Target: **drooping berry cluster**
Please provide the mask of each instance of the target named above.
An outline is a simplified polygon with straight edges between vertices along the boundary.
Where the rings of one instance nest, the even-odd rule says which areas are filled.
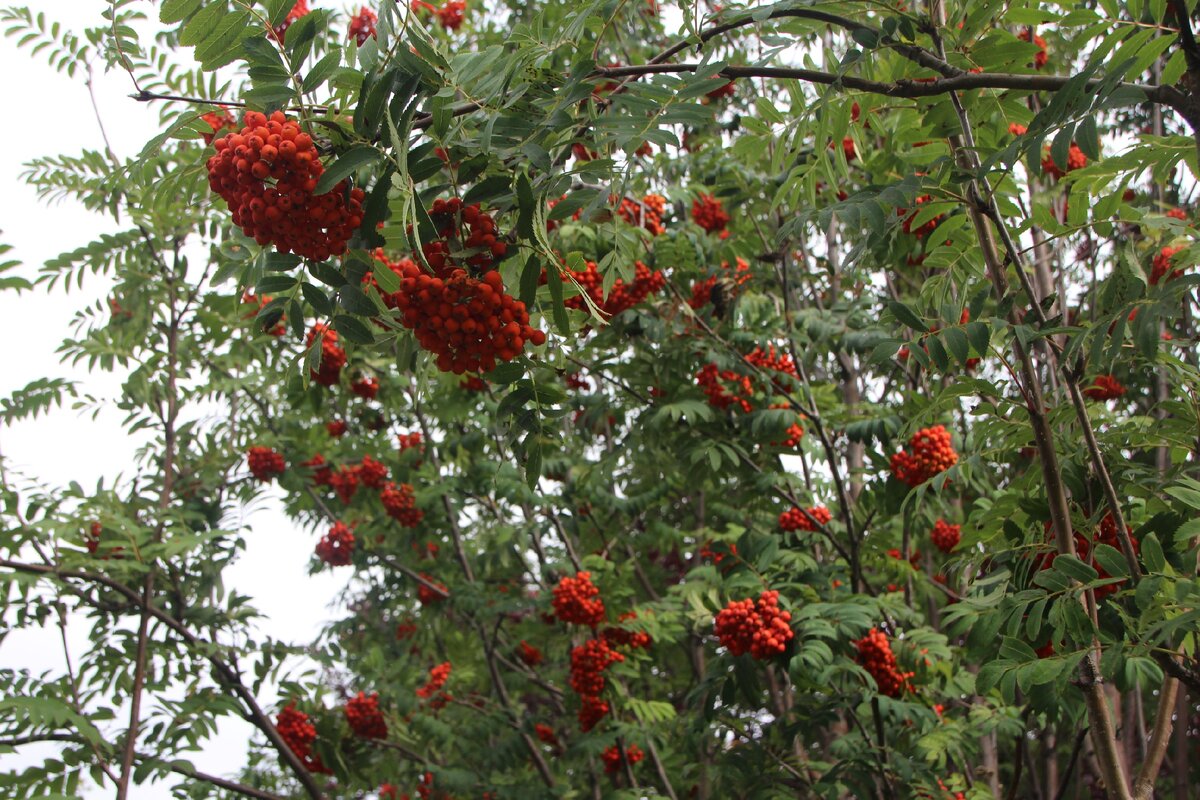
[[[715,363],[708,363],[696,373],[696,382],[705,394],[710,405],[723,410],[733,407],[747,413],[753,411],[752,399],[754,391],[754,385],[751,378],[731,370],[721,370]]]
[[[778,591],[770,590],[762,593],[757,601],[747,599],[731,602],[716,615],[715,632],[721,644],[735,657],[749,652],[754,659],[764,660],[783,652],[794,635],[789,624],[791,617],[790,612],[778,608]]]
[[[413,488],[410,484],[404,483],[398,485],[388,481],[380,491],[379,498],[388,516],[397,521],[403,528],[416,528],[424,518],[424,512],[416,506]]]
[[[538,723],[534,725],[534,731],[539,741],[556,748],[560,746],[558,739],[552,727],[544,723]]]
[[[564,576],[554,588],[552,603],[557,618],[563,622],[591,627],[595,627],[604,620],[606,612],[603,601],[599,596],[599,589],[592,583],[589,571],[581,571],[575,577]]]
[[[444,687],[450,676],[452,669],[451,662],[447,661],[432,667],[429,671],[429,678],[426,684],[416,690],[417,696],[423,699],[429,699],[439,692]]]
[[[348,701],[344,709],[349,726],[355,735],[363,738],[374,739],[385,739],[388,735],[388,729],[382,713],[378,707],[378,694],[374,693],[368,696],[364,692],[360,691],[357,696]]]
[[[93,521],[90,526],[84,537],[84,544],[89,554],[95,554],[99,548],[103,527],[99,521]]]
[[[247,112],[241,132],[228,134],[214,141],[215,154],[207,162],[210,188],[226,201],[231,211],[233,222],[261,245],[272,244],[281,252],[293,252],[306,258],[321,261],[344,252],[349,239],[362,220],[363,191],[357,187],[347,192],[345,180],[323,195],[313,193],[324,170],[311,137],[302,131],[298,124],[277,111],[269,118],[258,112]]]
[[[652,637],[646,631],[631,630],[627,628],[608,626],[601,631],[602,638],[613,645],[633,649],[650,647],[652,643]],[[637,611],[632,611],[621,614],[618,618],[618,623],[626,622],[637,618]]]
[[[419,573],[424,582],[417,584],[417,593],[419,602],[423,605],[429,605],[439,603],[445,600],[448,596],[448,592],[445,585],[433,579],[425,573]]]
[[[617,208],[617,214],[628,223],[635,226],[642,227],[653,235],[661,235],[666,229],[662,221],[666,208],[666,198],[656,194],[646,194],[641,202],[627,198],[621,198]],[[615,203],[617,198],[615,196],[610,199]]]
[[[479,204],[465,205],[457,198],[435,200],[430,208],[430,216],[437,230],[438,237],[422,244],[422,251],[429,265],[438,277],[447,278],[454,269],[472,267],[482,272],[494,268],[495,263],[507,255],[508,244],[498,236],[498,229],[492,216],[482,211]]]
[[[355,538],[351,528],[342,522],[337,521],[316,545],[316,554],[322,561],[331,566],[345,566],[350,564],[355,545]]]
[[[463,23],[466,4],[465,0],[448,0],[440,7],[436,7],[430,3],[423,0],[412,0],[410,7],[415,12],[432,12],[445,30],[457,31]]]
[[[1104,401],[1121,398],[1126,392],[1126,388],[1116,377],[1110,374],[1103,374],[1095,377],[1092,384],[1083,389],[1083,394],[1092,400]]]
[[[732,97],[735,93],[735,81],[729,81],[729,82],[711,91],[706,93],[705,97],[712,101],[718,100],[727,97]],[[649,2],[655,3],[657,0],[649,0]]]
[[[201,137],[206,145],[210,145],[218,133],[227,128],[236,128],[237,124],[236,118],[227,110],[222,110],[220,113],[214,110],[201,115],[200,118],[207,123],[212,128],[211,132],[201,133]]]
[[[610,713],[611,708],[608,702],[596,697],[581,697],[581,704],[577,717],[582,732],[589,732],[606,716]]]
[[[1047,42],[1040,35],[1034,34],[1031,28],[1023,28],[1018,35],[1019,39],[1026,42],[1032,41],[1039,48],[1035,55],[1033,64],[1036,69],[1042,69],[1048,62]]]
[[[955,465],[959,457],[953,447],[950,434],[942,424],[918,430],[909,441],[909,451],[903,450],[893,455],[890,461],[891,469],[895,478],[913,487],[917,486]]]
[[[765,350],[760,346],[745,357],[746,362],[762,370],[768,370],[793,377],[797,377],[796,367],[790,355],[781,352],[777,353],[775,346],[771,345]],[[771,376],[770,380],[773,386],[787,390],[788,387],[782,385],[777,377]]]
[[[614,774],[622,769],[622,749],[615,744],[604,750],[601,756],[604,765],[605,773]],[[624,747],[624,758],[631,767],[644,759],[644,752],[635,744],[631,744]]]
[[[956,524],[950,524],[939,518],[930,534],[931,541],[942,553],[949,553],[957,546],[961,539],[961,526]]]
[[[694,222],[709,233],[720,233],[721,238],[728,238],[727,226],[731,219],[720,200],[710,194],[700,193],[693,201],[691,212],[691,216]]]
[[[279,43],[283,43],[287,31],[293,23],[310,12],[308,5],[308,0],[297,0],[283,21],[273,28],[271,33]]]
[[[346,421],[341,419],[328,421],[325,426],[328,434],[332,437],[339,438],[343,436],[346,432],[348,427]]]
[[[248,467],[253,476],[261,482],[269,482],[284,473],[286,469],[286,463],[283,455],[268,447],[262,446],[250,447],[247,453]]]
[[[904,692],[912,688],[909,680],[915,673],[902,673],[899,669],[887,635],[877,628],[871,630],[864,638],[855,642],[859,662],[874,679],[881,693],[889,697],[900,697]]]
[[[360,464],[353,467],[362,485],[372,489],[381,490],[385,487],[388,477],[388,470],[386,465],[369,455],[364,455]]]
[[[1049,146],[1046,147],[1041,164],[1043,173],[1050,178],[1055,179],[1064,177],[1068,172],[1085,167],[1089,160],[1076,143],[1071,143],[1069,147],[1066,166],[1065,170],[1056,163],[1051,155]]]
[[[570,271],[571,275],[593,302],[607,318],[611,318],[641,303],[650,295],[659,293],[666,285],[665,277],[660,270],[651,271],[649,267],[640,261],[635,261],[635,276],[633,282],[628,284],[622,279],[617,279],[606,298],[603,293],[603,278],[594,262],[588,261],[584,271]],[[568,308],[580,310],[585,309],[585,300],[580,294],[567,299],[563,304]]]
[[[1149,282],[1155,286],[1165,279],[1168,281],[1176,279],[1183,275],[1183,270],[1179,269],[1173,270],[1173,259],[1176,254],[1184,250],[1184,246],[1164,247],[1154,256],[1152,263],[1152,271]]]
[[[399,449],[402,452],[412,449],[417,449],[419,450],[423,448],[421,432],[417,431],[399,434],[396,437]]]
[[[318,323],[308,332],[306,340],[306,347],[311,348],[319,337],[321,349],[321,356],[318,368],[309,372],[311,379],[320,385],[329,387],[335,385],[339,382],[342,369],[345,365],[347,360],[346,352],[338,343],[338,333],[322,323]]]
[[[364,399],[375,399],[378,394],[380,386],[380,382],[378,378],[374,377],[360,377],[351,382],[351,390],[353,394]]]
[[[332,774],[331,770],[323,764],[321,758],[313,753],[311,747],[317,736],[316,730],[306,713],[297,710],[293,700],[278,713],[276,720],[276,729],[285,743],[310,772],[321,774]]]
[[[574,647],[571,653],[570,684],[573,690],[582,697],[599,697],[603,692],[607,682],[603,674],[610,664],[624,662],[624,656],[616,650],[604,639],[588,639],[581,645]]]
[[[794,507],[785,511],[780,514],[778,523],[781,530],[787,532],[800,530],[805,531],[817,531],[817,526],[813,524],[812,519],[823,525],[829,522],[832,518],[831,512],[824,506],[807,507],[807,516],[800,508]]]
[[[376,26],[378,19],[377,15],[364,5],[358,13],[351,18],[348,28],[348,38],[354,38],[360,47],[369,39],[377,35]]]

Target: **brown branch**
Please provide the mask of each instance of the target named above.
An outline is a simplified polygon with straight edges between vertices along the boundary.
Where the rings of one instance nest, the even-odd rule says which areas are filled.
[[[1133,796],[1135,800],[1149,800],[1153,797],[1155,783],[1169,744],[1173,723],[1175,700],[1179,687],[1179,680],[1168,676],[1164,680],[1161,686],[1154,725],[1146,752],[1133,786]],[[1187,720],[1180,720],[1180,724],[1187,727]]]

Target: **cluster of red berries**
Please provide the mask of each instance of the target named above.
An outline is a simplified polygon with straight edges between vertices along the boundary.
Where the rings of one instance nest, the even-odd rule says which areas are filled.
[[[650,295],[659,293],[666,285],[665,277],[660,270],[651,271],[649,267],[640,261],[635,261],[635,276],[633,282],[628,284],[622,279],[617,279],[606,298],[603,293],[603,278],[594,262],[588,261],[584,271],[570,271],[571,276],[606,317],[613,317],[641,303]],[[564,304],[567,308],[582,310],[586,307],[584,299],[580,294],[567,299]]]
[[[417,696],[423,699],[429,699],[439,692],[444,687],[450,676],[452,668],[451,663],[447,661],[432,667],[429,671],[429,678],[426,684],[416,690]]]
[[[341,371],[347,360],[346,352],[338,343],[338,333],[322,323],[314,325],[307,335],[306,342],[306,347],[311,348],[319,337],[321,349],[321,356],[318,368],[309,372],[311,379],[320,385],[328,387],[339,383]]]
[[[950,524],[939,518],[930,534],[930,538],[933,544],[943,553],[949,553],[957,546],[961,539],[961,526],[956,524]]]
[[[581,704],[577,717],[582,732],[589,732],[606,716],[610,713],[611,708],[608,702],[596,697],[581,697]]]
[[[253,476],[261,482],[268,482],[283,474],[286,469],[286,463],[283,455],[268,447],[262,446],[250,447],[247,453],[248,467]]]
[[[268,295],[256,295],[247,289],[243,294],[242,301],[242,305],[252,305],[256,307],[244,316],[245,319],[252,319],[256,318],[259,311],[264,307],[271,302],[272,298]],[[271,328],[262,332],[277,337],[283,337],[286,333],[286,327],[284,323],[286,319],[286,315],[280,317],[278,322]]]
[[[364,399],[375,399],[378,394],[380,386],[380,382],[378,378],[372,377],[361,377],[351,382],[351,390],[353,394]]]
[[[435,199],[430,209],[430,216],[437,229],[438,237],[422,244],[422,251],[428,263],[438,277],[447,278],[454,268],[470,266],[482,271],[494,268],[495,263],[506,256],[508,245],[498,235],[498,229],[492,216],[482,211],[479,204],[464,206],[459,198]]]
[[[751,278],[749,262],[740,257],[736,257],[736,266],[731,270],[729,261],[722,261],[721,265],[722,273],[711,276],[692,285],[692,296],[688,302],[690,307],[697,310],[713,302],[713,293],[719,281],[722,285],[722,290],[731,292]]]
[[[237,124],[236,118],[227,110],[219,111],[209,111],[199,117],[211,127],[211,132],[201,133],[201,137],[206,145],[210,145],[213,141],[218,133],[226,128],[236,128]]]
[[[709,233],[720,233],[721,238],[727,238],[729,234],[727,226],[731,219],[720,200],[710,194],[701,193],[693,201],[691,212],[691,216],[694,222]]]
[[[897,214],[904,218],[902,222],[902,228],[906,234],[910,234],[920,239],[932,233],[941,222],[943,215],[938,215],[914,229],[912,224],[920,208],[914,208],[910,214],[908,208],[897,208]],[[933,200],[931,195],[921,195],[916,198],[915,203],[918,207]]]
[[[1048,63],[1047,43],[1044,38],[1039,35],[1033,33],[1032,28],[1025,28],[1018,34],[1017,38],[1026,42],[1031,42],[1039,48],[1034,57],[1034,65],[1035,69],[1041,69]]]
[[[368,695],[360,691],[357,696],[349,700],[344,709],[349,726],[355,735],[363,738],[374,739],[386,739],[388,734],[388,729],[382,713],[378,707],[378,693]]]
[[[1152,272],[1150,278],[1150,283],[1155,286],[1165,279],[1169,281],[1183,276],[1183,270],[1172,270],[1174,256],[1185,249],[1182,245],[1176,247],[1163,247],[1154,257],[1152,263]]]
[[[556,748],[560,746],[558,739],[552,727],[543,723],[537,723],[534,727],[534,731],[539,741]]]
[[[705,542],[699,549],[697,554],[700,559],[710,561],[714,564],[719,564],[728,556],[736,557],[738,554],[736,543],[729,543],[727,553],[711,549],[712,542]]]
[[[459,382],[459,386],[462,390],[473,393],[477,393],[486,391],[487,385],[483,379],[477,376],[468,376]]]
[[[563,376],[564,382],[567,388],[586,391],[592,389],[590,381],[578,372],[570,372]]]
[[[553,589],[552,605],[556,616],[560,621],[572,624],[594,627],[604,620],[606,613],[605,607],[598,588],[592,583],[589,571],[581,571],[575,577],[564,576]]]
[[[942,424],[918,430],[911,438],[909,444],[910,452],[903,450],[893,455],[890,461],[893,476],[911,487],[917,486],[955,465],[959,457],[953,447],[950,434]]]
[[[915,673],[903,673],[899,670],[897,662],[891,649],[889,637],[877,628],[871,630],[864,638],[855,642],[859,662],[874,679],[880,692],[886,696],[895,698],[900,697],[903,692],[912,688],[909,680]]]
[[[1126,388],[1112,374],[1103,374],[1095,377],[1091,385],[1085,388],[1082,393],[1087,397],[1094,400],[1104,401],[1121,398],[1126,392]]]
[[[422,449],[422,434],[418,431],[399,434],[396,437],[400,451],[403,452],[412,449]]]
[[[646,632],[611,626],[602,630],[601,635],[604,640],[616,646],[626,647],[631,649],[646,648],[650,647],[652,643],[652,637]],[[631,611],[620,615],[617,623],[637,619],[637,611]]]
[[[379,494],[379,498],[388,516],[397,521],[403,528],[416,528],[424,518],[424,512],[416,507],[414,493],[412,485],[406,483],[396,484],[388,481],[382,487]]]
[[[328,434],[332,437],[339,438],[345,434],[348,427],[346,421],[342,419],[328,421],[325,426]]]
[[[778,591],[770,590],[762,593],[757,601],[747,599],[731,602],[716,615],[715,632],[721,644],[736,657],[749,652],[753,658],[763,660],[783,652],[794,635],[789,624],[791,613],[778,608]]]
[[[423,605],[430,605],[442,602],[448,597],[448,592],[445,585],[433,579],[425,573],[419,573],[424,582],[418,583],[417,592],[419,602]]]
[[[751,401],[754,391],[754,385],[751,378],[731,370],[721,370],[715,363],[708,363],[696,373],[696,382],[701,388],[711,406],[723,410],[734,407],[747,414],[754,410]]]
[[[1097,571],[1099,579],[1107,579],[1111,577],[1104,568],[1092,559],[1092,542],[1077,529],[1073,535],[1076,552],[1079,559],[1089,563]],[[1095,543],[1108,545],[1119,550],[1121,546],[1117,533],[1117,527],[1110,512],[1102,518],[1095,536]],[[1116,592],[1125,581],[1117,582],[1094,588],[1095,598],[1102,599]],[[1058,554],[1055,549],[1039,558],[1037,568],[1042,571],[1052,566]],[[1136,556],[1140,550],[1139,541],[1130,535],[1130,544]],[[1052,525],[1048,520],[1044,526],[1047,536],[1053,541]],[[1127,527],[1127,533],[1131,534],[1132,530]]]
[[[440,7],[436,7],[430,3],[423,0],[412,0],[410,6],[413,12],[427,11],[434,14],[444,29],[453,31],[457,31],[463,23],[466,4],[465,0],[449,0]]]
[[[90,526],[89,530],[84,537],[84,544],[89,554],[95,554],[99,547],[102,531],[102,524],[98,521],[93,521]]]
[[[348,28],[348,38],[354,38],[360,48],[368,39],[377,36],[376,27],[378,16],[364,5],[358,13],[351,18]]]
[[[666,230],[662,220],[666,210],[666,198],[656,194],[647,194],[640,203],[628,198],[621,198],[617,210],[617,214],[628,223],[632,225],[642,227],[655,236],[660,235]],[[615,195],[611,200],[616,203]]]
[[[570,684],[573,690],[582,697],[598,697],[603,693],[606,683],[603,673],[611,664],[623,662],[625,657],[602,638],[588,640],[581,645],[574,647],[571,653]]]
[[[216,152],[207,162],[210,188],[226,201],[232,213],[233,222],[261,245],[274,244],[280,252],[289,252],[318,261],[343,253],[347,242],[362,220],[364,192],[357,187],[347,192],[345,180],[323,195],[312,194],[324,169],[310,135],[302,132],[298,124],[277,110],[269,118],[258,112],[247,112],[241,132],[228,134],[212,142]]]
[[[310,772],[321,774],[332,774],[331,770],[323,764],[321,758],[313,753],[311,747],[317,736],[316,730],[306,713],[296,710],[293,700],[278,713],[276,721],[276,729],[285,743]]]
[[[785,532],[798,531],[814,531],[818,529],[813,523],[814,518],[821,525],[827,524],[832,518],[831,512],[825,506],[814,506],[807,509],[807,516],[800,508],[794,507],[785,511],[780,514],[778,523],[781,530]]]
[[[797,373],[795,365],[790,355],[776,352],[776,348],[772,345],[765,350],[760,346],[745,357],[746,362],[760,369],[772,371],[796,377]],[[771,382],[775,383],[776,379],[772,377]]]
[[[541,664],[544,658],[542,651],[524,640],[519,643],[517,654],[522,662],[531,667],[535,667]]]
[[[607,774],[616,774],[622,767],[622,749],[614,744],[600,754]],[[644,759],[644,752],[635,744],[630,744],[624,748],[624,758],[631,767]]]
[[[1085,167],[1088,162],[1087,157],[1074,142],[1069,147],[1067,161],[1065,170],[1056,163],[1051,155],[1049,145],[1045,150],[1041,165],[1044,174],[1054,179],[1064,177],[1068,172]]]
[[[403,324],[414,332],[422,347],[435,355],[438,369],[456,373],[492,371],[498,361],[510,361],[521,353],[527,341],[538,347],[546,342],[545,332],[529,326],[530,317],[524,303],[506,294],[500,272],[488,271],[481,280],[473,278],[463,268],[452,269],[445,278],[424,273],[410,260],[405,259],[398,266],[397,274],[401,277],[401,289],[384,300],[388,306],[401,310]]]
[[[276,40],[282,45],[286,32],[293,23],[310,12],[308,5],[308,0],[297,0],[283,21],[273,28],[271,32]]]
[[[331,566],[345,566],[350,564],[355,545],[355,538],[351,528],[339,520],[330,529],[316,545],[316,554],[322,561]]]

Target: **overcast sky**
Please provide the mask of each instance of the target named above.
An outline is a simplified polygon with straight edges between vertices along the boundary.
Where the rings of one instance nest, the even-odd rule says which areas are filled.
[[[121,229],[117,223],[66,201],[48,208],[19,180],[25,163],[34,158],[102,148],[101,136],[83,80],[56,73],[43,58],[18,49],[13,38],[0,39],[0,73],[5,75],[6,124],[0,128],[0,184],[8,188],[0,207],[0,241],[16,248],[7,256],[24,262],[23,274],[31,278],[40,264],[62,252],[84,245],[102,233]],[[333,616],[328,606],[348,578],[344,571],[329,571],[310,577],[305,574],[316,536],[291,525],[276,502],[269,502],[248,519],[246,554],[226,577],[226,587],[251,596],[267,618],[261,627],[278,639],[307,643],[321,624]],[[92,488],[99,478],[131,473],[133,453],[139,442],[120,430],[121,413],[111,409],[95,419],[68,409],[10,428],[0,426],[0,448],[14,477],[21,475],[58,487],[73,480]],[[119,396],[121,376],[88,373],[60,363],[55,353],[77,309],[106,300],[109,280],[88,277],[82,290],[0,294],[0,335],[6,346],[0,378],[0,398],[40,377],[63,377],[82,381],[84,390],[111,400]],[[157,110],[129,99],[132,86],[123,72],[96,75],[97,104],[112,145],[121,158],[135,154],[157,131]],[[0,667],[62,672],[64,660],[57,627],[36,631],[17,631],[0,641]],[[231,722],[193,762],[200,769],[223,775],[233,775],[244,762],[249,725]],[[100,22],[105,0],[31,3],[75,29]],[[19,755],[0,755],[0,773],[36,762],[53,753],[53,749],[24,748]],[[80,619],[68,626],[73,653],[83,652],[88,630]],[[129,797],[144,800],[164,797],[163,787],[134,788]],[[272,707],[278,699],[267,690],[259,697],[261,705]],[[92,790],[87,797],[110,797],[112,789]],[[154,15],[156,9],[145,3],[147,14]]]

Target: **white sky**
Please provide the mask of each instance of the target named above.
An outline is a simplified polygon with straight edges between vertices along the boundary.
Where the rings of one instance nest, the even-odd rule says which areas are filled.
[[[78,153],[81,149],[101,149],[102,141],[82,78],[57,74],[42,58],[17,48],[13,39],[0,39],[0,74],[5,74],[5,101],[9,121],[0,128],[0,182],[8,188],[0,209],[0,242],[15,246],[8,256],[24,262],[23,275],[30,278],[42,262],[120,226],[71,202],[45,207],[19,179],[24,163],[36,157]],[[343,571],[328,571],[311,577],[305,574],[316,538],[292,525],[273,499],[248,519],[247,552],[226,577],[227,588],[249,595],[266,618],[261,627],[275,638],[304,644],[333,616],[329,604],[350,576]],[[72,480],[93,488],[98,478],[130,472],[136,441],[120,431],[121,413],[108,410],[96,420],[68,409],[10,428],[0,427],[0,447],[13,477],[22,474],[47,484],[62,486]],[[119,395],[121,376],[92,375],[59,363],[55,351],[78,308],[106,299],[108,280],[89,278],[81,291],[0,293],[0,340],[7,342],[0,372],[0,396],[5,397],[38,377],[64,377],[83,381],[85,391],[110,399]],[[158,131],[156,110],[127,98],[132,89],[124,72],[96,75],[97,102],[112,145],[121,158],[134,154]],[[0,641],[0,668],[63,671],[62,649],[55,625],[41,631],[17,631]],[[204,752],[190,757],[197,768],[219,775],[234,775],[244,763],[249,724],[234,722],[225,726]],[[49,3],[29,3],[78,28],[99,22],[104,0],[71,0]],[[18,755],[0,756],[0,772],[39,762],[55,749],[24,748]],[[87,646],[87,631],[81,619],[68,628],[75,657]],[[166,796],[162,785],[133,788],[129,797],[144,800]],[[268,687],[259,698],[262,706],[272,708],[277,699]],[[110,797],[112,790],[91,788],[86,797]]]

